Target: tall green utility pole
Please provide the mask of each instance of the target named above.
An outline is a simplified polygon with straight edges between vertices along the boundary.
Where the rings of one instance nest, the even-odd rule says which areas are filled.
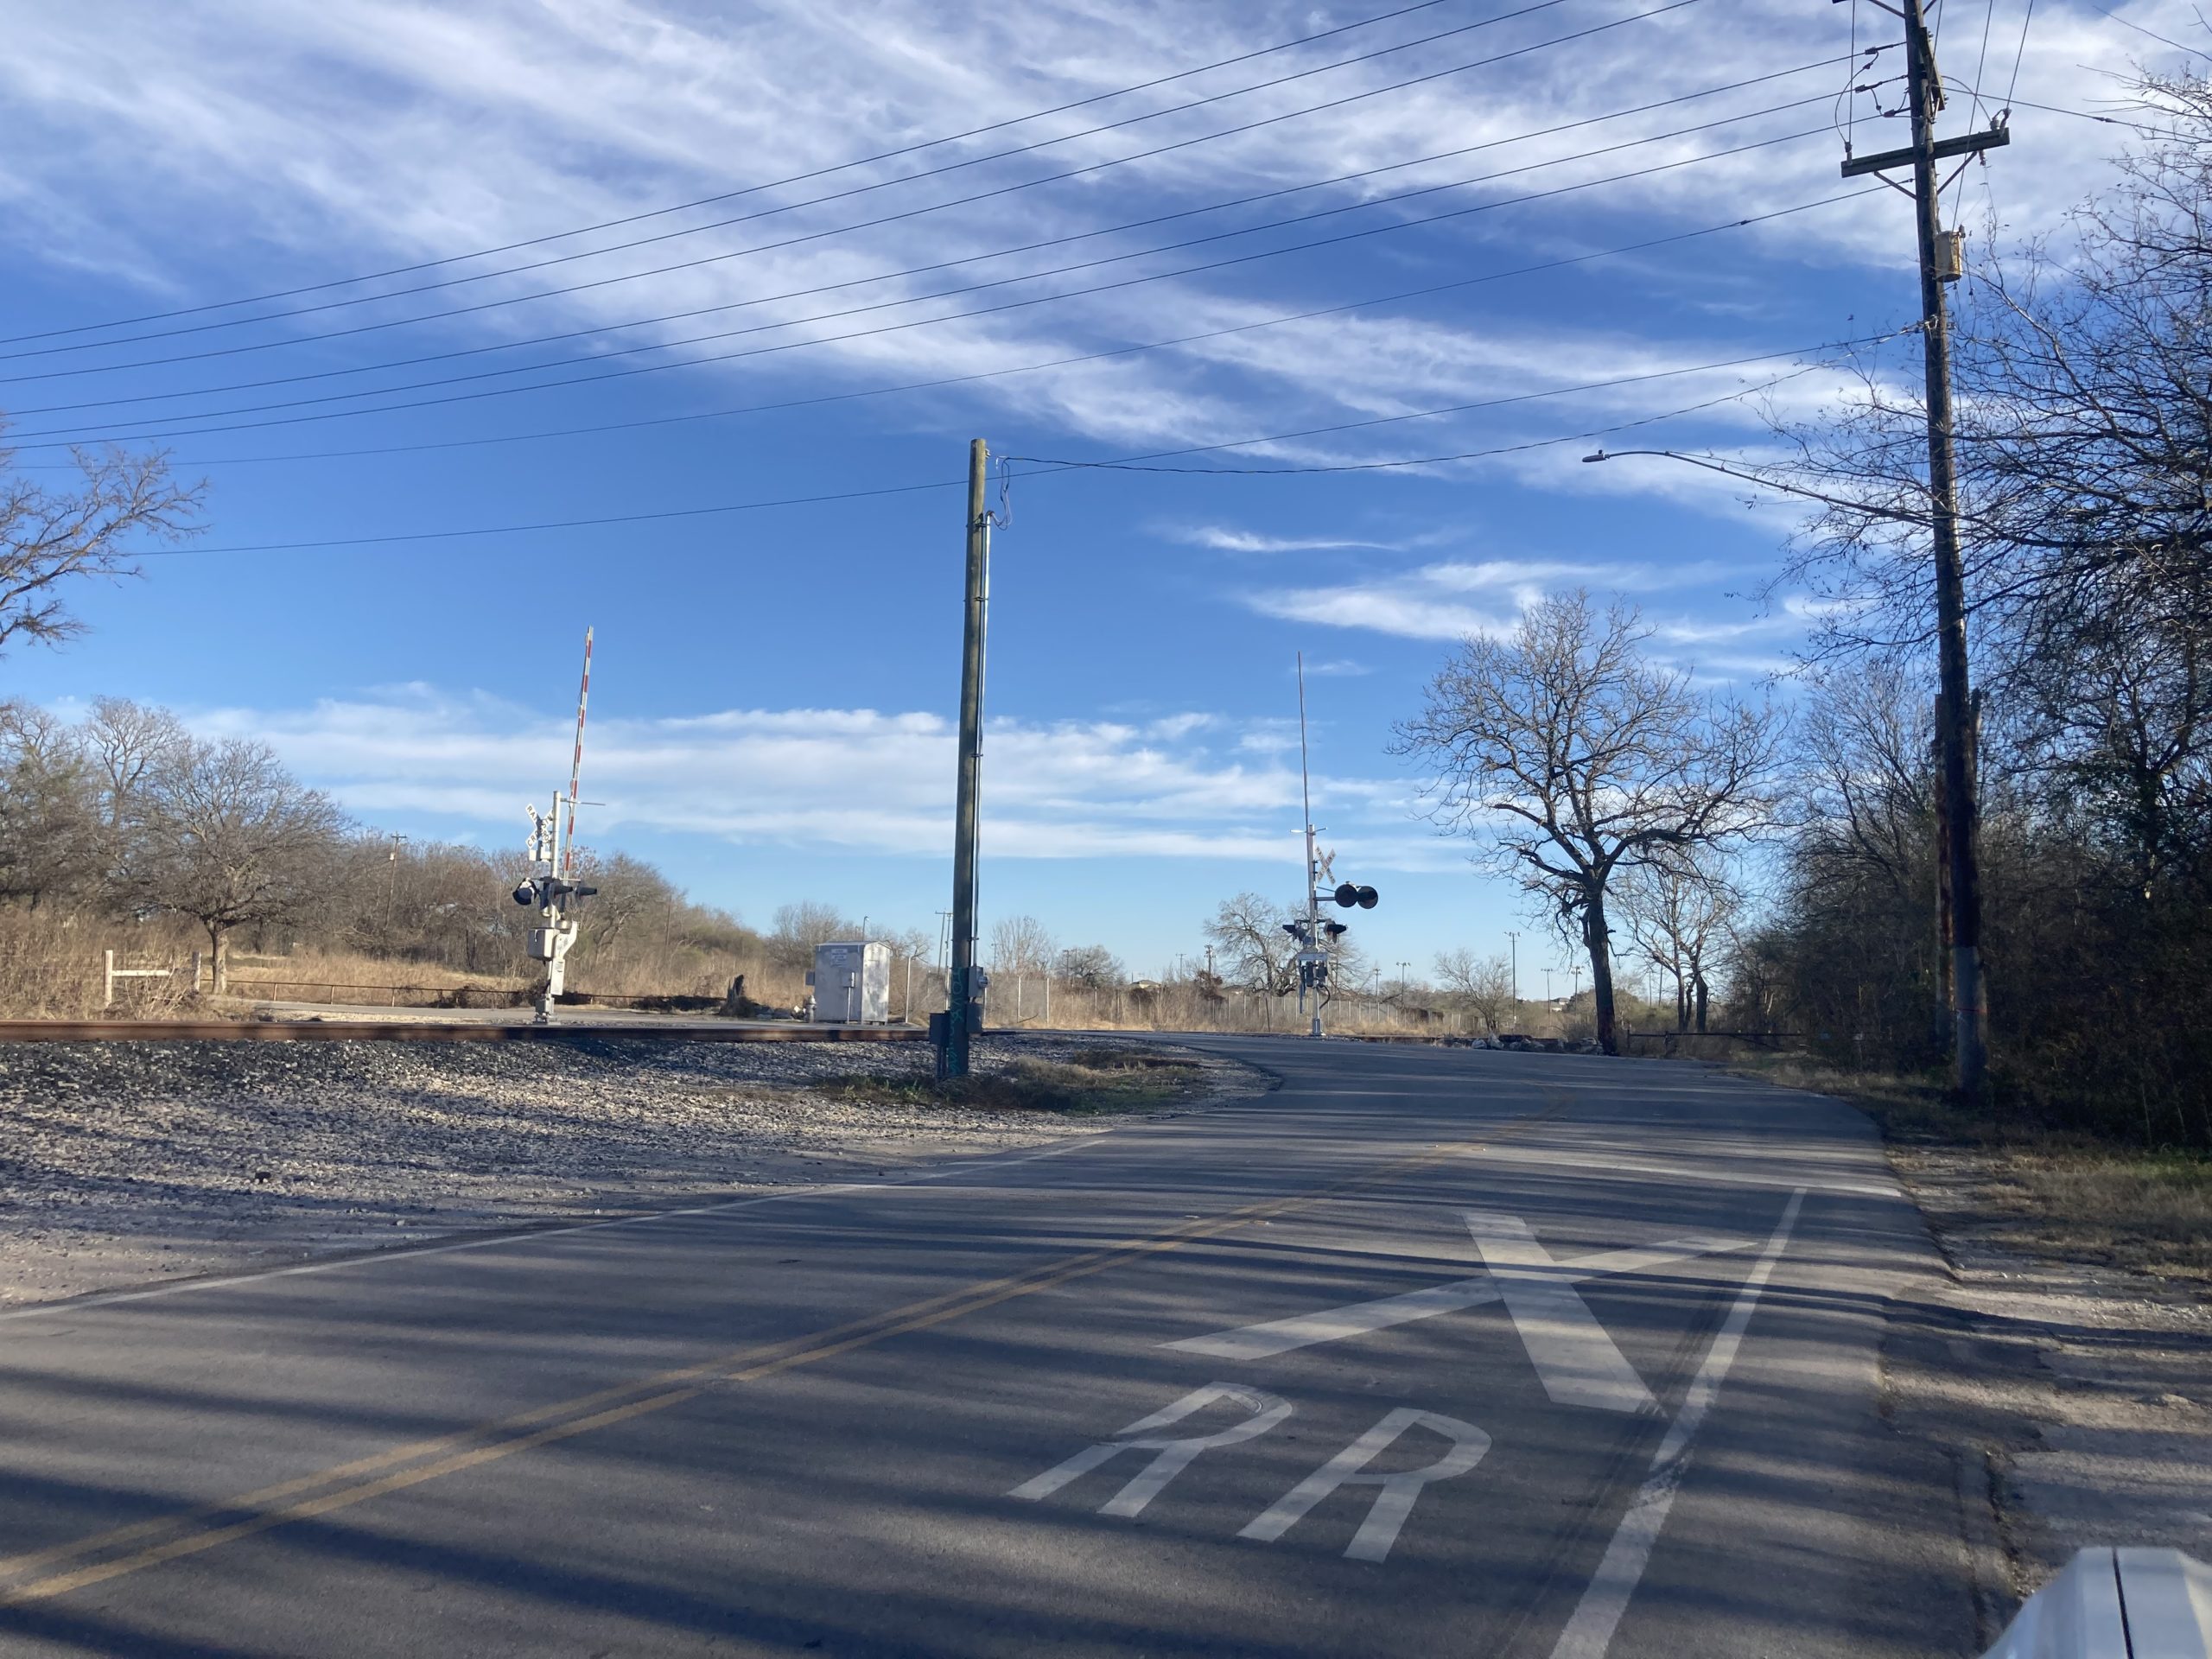
[[[1944,285],[1962,275],[1961,237],[1942,229],[1938,162],[2010,143],[2006,125],[1942,141],[1935,137],[1935,119],[1946,102],[1921,0],[1904,0],[1902,11],[1876,0],[1905,23],[1911,143],[1907,149],[1846,159],[1841,172],[1847,178],[1909,165],[1912,168],[1921,288],[1931,524],[1939,647],[1938,749],[1944,814],[1942,854],[1948,879],[1955,1089],[1967,1102],[1980,1097],[1986,1084],[1986,999],[1979,946],[1981,907],[1978,861],[1979,812],[1973,752],[1974,711],[1971,692],[1954,448],[1950,343]]]
[[[970,1059],[971,1008],[980,1009],[976,976],[978,841],[983,679],[988,613],[990,515],[984,505],[988,446],[980,438],[971,442],[969,480],[962,683],[959,721],[951,930],[951,953],[947,1014],[937,1055],[938,1079],[968,1076]]]

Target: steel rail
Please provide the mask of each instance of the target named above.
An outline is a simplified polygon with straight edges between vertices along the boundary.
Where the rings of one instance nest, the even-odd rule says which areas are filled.
[[[709,1043],[841,1042],[888,1043],[923,1040],[927,1033],[918,1027],[789,1025],[757,1027],[596,1023],[540,1025],[411,1020],[326,1020],[232,1021],[204,1020],[0,1020],[0,1044],[29,1042],[327,1041],[448,1042],[562,1041],[607,1039]]]

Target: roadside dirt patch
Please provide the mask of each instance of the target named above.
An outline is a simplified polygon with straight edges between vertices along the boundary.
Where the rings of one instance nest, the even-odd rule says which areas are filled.
[[[1952,1449],[1960,1466],[1961,1512],[1970,1546],[1981,1535],[1994,1580],[1987,1617],[1999,1619],[2086,1545],[2171,1546],[2212,1560],[2212,1167],[2201,1160],[2137,1152],[1967,1117],[1945,1104],[1939,1089],[1910,1080],[1858,1078],[1785,1058],[1732,1071],[1835,1096],[1866,1110],[1882,1128],[1891,1165],[1924,1215],[1949,1270],[1943,1294],[1927,1304],[1893,1307],[1885,1344],[1885,1409],[1895,1427]]]
[[[796,1185],[890,1176],[925,1165],[1096,1133],[1133,1116],[1197,1110],[1214,1100],[1262,1091],[1266,1080],[1234,1063],[1160,1045],[995,1036],[979,1042],[974,1097],[945,1097],[925,1087],[931,1055],[925,1046],[694,1045],[585,1038],[573,1044],[45,1044],[0,1046],[0,1306],[512,1225],[607,1215]],[[1010,1105],[993,1091],[1035,1095],[1035,1078],[1067,1071],[1104,1082],[1060,1109]],[[1071,1065],[1075,1050],[1146,1057],[1117,1071]],[[1116,1079],[1175,1077],[1172,1087],[1123,1087]]]

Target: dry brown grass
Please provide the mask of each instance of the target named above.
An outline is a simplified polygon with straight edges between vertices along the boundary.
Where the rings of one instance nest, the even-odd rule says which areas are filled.
[[[0,1016],[16,1018],[93,1018],[104,1014],[160,1016],[190,1001],[189,947],[162,930],[108,926],[52,914],[0,909]],[[105,1007],[104,951],[114,949],[118,967],[177,969],[170,978],[138,978],[118,982],[116,1006]]]
[[[2212,1281],[2212,1160],[2185,1153],[2138,1154],[2018,1152],[2002,1154],[1996,1173],[1996,1202],[2011,1205],[2012,1214],[1993,1230],[2003,1242],[2039,1252],[2101,1261],[2166,1276]]]
[[[829,1085],[829,1093],[850,1099],[906,1105],[944,1103],[981,1110],[1081,1116],[1154,1109],[1190,1098],[1205,1087],[1205,1072],[1196,1062],[1158,1055],[1134,1055],[1118,1049],[1084,1051],[1065,1062],[1021,1058],[1005,1070],[977,1073],[940,1084],[930,1080],[855,1076]]]
[[[1866,1111],[1881,1128],[1899,1175],[1915,1187],[1940,1174],[1955,1192],[1962,1185],[1977,1211],[1972,1221],[1996,1242],[2033,1255],[2117,1265],[2166,1277],[2212,1281],[2212,1160],[2194,1153],[2130,1148],[1988,1112],[1967,1113],[1951,1103],[1937,1078],[1843,1071],[1802,1055],[1753,1055],[1738,1059],[1727,1068],[1739,1076],[1842,1097]]]

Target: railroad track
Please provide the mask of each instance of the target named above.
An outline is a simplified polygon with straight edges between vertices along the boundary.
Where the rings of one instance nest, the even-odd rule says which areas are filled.
[[[925,1040],[925,1030],[911,1027],[676,1025],[659,1023],[501,1024],[490,1022],[308,1019],[293,1020],[0,1020],[0,1043],[37,1042],[311,1041],[474,1042],[524,1041],[556,1042],[613,1038],[676,1042],[734,1043],[822,1042],[893,1043]]]

